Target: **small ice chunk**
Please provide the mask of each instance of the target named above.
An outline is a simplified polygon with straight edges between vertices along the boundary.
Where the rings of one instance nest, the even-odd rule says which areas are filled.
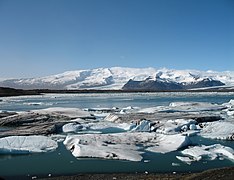
[[[141,120],[143,121],[140,121],[139,125],[138,125],[134,128],[132,129],[133,133],[134,131],[137,132],[150,132],[151,130],[151,121],[145,120]]]
[[[228,116],[234,116],[234,109],[230,109],[232,110],[228,110],[227,113]]]
[[[64,133],[65,131],[65,133],[72,132],[78,132],[84,130],[88,129],[87,128],[80,124],[73,122],[75,123],[70,123],[63,125],[62,129]]]
[[[198,127],[194,124],[190,124],[189,127],[190,130],[196,130],[197,128]]]
[[[178,156],[176,156],[177,159],[185,163],[190,165],[194,160],[190,157]]]
[[[113,114],[111,114],[107,115],[104,119],[105,121],[116,122],[121,121],[117,115]]]
[[[174,163],[173,161],[172,166],[180,166],[180,164],[178,163]]]

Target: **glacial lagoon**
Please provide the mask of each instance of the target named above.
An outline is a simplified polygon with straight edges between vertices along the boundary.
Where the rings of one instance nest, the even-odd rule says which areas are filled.
[[[120,160],[112,159],[75,157],[65,146],[63,140],[58,140],[58,148],[54,151],[43,153],[28,154],[24,155],[8,154],[0,154],[0,176],[15,179],[20,177],[26,179],[55,176],[58,175],[68,175],[80,173],[90,173],[133,172],[131,173],[144,172],[195,172],[213,168],[230,166],[234,166],[234,160],[217,155],[217,157],[211,160],[205,158],[201,160],[189,163],[178,160],[177,156],[185,156],[181,153],[186,147],[167,153],[158,153],[146,150],[141,155],[142,159],[139,161],[132,161],[121,159]],[[10,111],[19,112],[25,111],[38,110],[55,107],[70,108],[79,108],[94,114],[99,121],[103,121],[109,112],[102,112],[102,109],[106,111],[115,109],[124,110],[128,113],[128,110],[141,111],[151,108],[170,113],[175,110],[171,103],[180,104],[179,102],[187,103],[191,105],[191,102],[202,103],[209,103],[216,104],[213,108],[218,108],[234,99],[234,93],[175,93],[127,93],[85,94],[47,94],[36,96],[26,96],[1,98],[0,105],[0,112]],[[234,141],[208,138],[199,135],[190,136],[190,144],[194,146],[205,145],[207,146],[217,144],[234,149]],[[233,124],[234,118],[232,114],[226,116],[227,110],[218,109],[227,119],[228,123]],[[107,128],[101,130],[100,134],[117,133],[122,133],[112,129],[107,132]],[[60,134],[63,138],[74,133],[67,133],[61,132]],[[209,111],[211,107],[207,109],[202,105],[202,111]],[[90,132],[83,130],[82,135]],[[229,103],[229,111],[233,107]],[[121,116],[126,115],[121,110]],[[2,127],[0,133],[6,130]],[[181,110],[176,109],[179,114]],[[216,109],[211,109],[213,113]],[[171,105],[169,110],[167,107]],[[234,134],[234,130],[231,129]]]

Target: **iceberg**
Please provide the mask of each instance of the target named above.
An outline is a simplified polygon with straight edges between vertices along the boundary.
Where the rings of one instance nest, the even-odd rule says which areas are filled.
[[[226,121],[222,121],[222,120],[220,121],[212,122],[202,123],[201,126],[202,128],[200,132],[200,135],[206,138],[216,139],[227,140],[234,140],[234,124],[232,122]]]
[[[178,149],[186,147],[190,145],[191,143],[191,142],[188,136],[185,136],[181,134],[169,135],[159,134],[156,136],[157,142],[157,144],[152,146],[146,149],[149,151],[159,153],[166,153],[178,150]]]
[[[175,134],[187,131],[188,130],[194,130],[196,129],[196,125],[194,124],[198,123],[196,121],[191,119],[187,120],[183,119],[177,119],[173,120],[168,120],[159,127],[156,130],[156,132],[164,134]]]
[[[83,157],[101,158],[108,159],[117,159],[133,161],[141,161],[142,159],[141,153],[143,153],[137,150],[141,149],[135,145],[134,141],[138,140],[142,140],[131,134],[126,135],[122,133],[117,133],[119,134],[93,134],[79,135],[75,135],[67,136],[64,142],[63,142],[67,149],[71,151],[73,156],[78,158]]]
[[[71,151],[73,155],[78,158],[83,157],[101,158],[108,159],[119,159],[133,161],[141,161],[142,157],[141,155],[144,150],[160,153],[165,153],[170,152],[189,145],[190,141],[188,137],[180,134],[174,135],[162,135],[164,134],[157,135],[154,133],[148,133],[146,132],[142,133],[136,132],[132,133],[128,132],[127,133],[105,134],[95,134],[71,135],[67,136],[64,142],[63,142],[67,149]]]
[[[233,117],[234,115],[234,100],[232,99],[227,103],[222,104],[228,108],[224,110],[226,111],[226,112],[228,116],[229,116]]]
[[[65,133],[72,132],[77,133],[81,132],[85,133],[89,132],[90,133],[113,133],[124,132],[129,131],[135,127],[135,125],[134,124],[122,123],[114,123],[106,121],[98,121],[100,122],[90,123],[85,123],[81,124],[77,122],[69,123],[65,124],[62,128],[63,132]]]
[[[151,126],[152,122],[148,120],[142,120],[137,126],[136,124],[136,128],[135,126],[131,131],[140,132],[150,132],[151,130]]]
[[[234,151],[232,148],[218,144],[213,144],[215,145],[205,146],[206,145],[198,146],[191,147],[187,149],[186,149],[181,152],[186,157],[180,156],[176,156],[176,158],[188,164],[191,164],[192,162],[204,160],[214,160],[218,158],[225,158],[234,161]]]
[[[58,147],[57,142],[56,142],[50,138],[45,136],[10,136],[8,137],[0,138],[0,154],[22,154],[39,153],[53,151]]]
[[[62,130],[64,133],[73,132],[78,132],[84,130],[88,129],[87,128],[81,124],[80,124],[76,122],[71,122],[73,123],[68,123],[62,126]]]
[[[173,102],[169,104],[170,109],[171,108],[175,108],[170,110],[172,110],[180,112],[192,112],[209,111],[217,111],[221,110],[226,109],[226,106],[203,102]]]
[[[193,112],[210,111],[218,111],[222,110],[227,109],[227,106],[225,104],[221,105],[214,104],[210,103],[202,102],[173,102],[168,105],[170,106],[161,106],[145,108],[138,111],[140,112],[145,113],[165,112],[169,113],[180,112]]]
[[[92,116],[89,112],[82,110],[78,108],[73,108],[57,107],[53,107],[44,109],[36,110],[32,110],[31,112],[42,114],[49,114],[57,116],[64,116],[72,118],[94,118],[94,116]]]

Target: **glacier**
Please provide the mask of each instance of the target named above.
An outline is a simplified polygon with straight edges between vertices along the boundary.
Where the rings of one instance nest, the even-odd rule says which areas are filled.
[[[34,78],[16,79],[6,79],[0,81],[0,86],[7,87],[26,89],[68,89],[72,90],[77,89],[103,89],[110,90],[115,89],[119,90],[130,80],[139,81],[143,81],[147,79],[155,80],[159,80],[165,82],[172,82],[184,84],[193,84],[197,82],[200,82],[205,79],[210,79],[224,83],[227,86],[234,86],[234,72],[230,71],[219,72],[213,71],[184,70],[176,70],[163,68],[161,69],[151,68],[153,67],[145,68],[137,68],[115,67],[110,68],[102,68],[82,70],[70,71],[65,72],[60,74],[43,77]]]

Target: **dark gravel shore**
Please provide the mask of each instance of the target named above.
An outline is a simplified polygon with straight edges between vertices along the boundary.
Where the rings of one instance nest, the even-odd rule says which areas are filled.
[[[155,174],[151,173],[147,174],[148,173],[141,174],[143,173],[127,174],[123,173],[117,174],[82,174],[71,176],[64,176],[47,178],[44,180],[136,180],[134,179],[141,180],[152,180],[156,179],[167,180],[182,180],[180,179],[187,180],[233,180],[234,178],[234,167],[229,167],[225,168],[215,169],[205,171],[203,172],[198,173],[170,174],[161,174],[159,173]]]

